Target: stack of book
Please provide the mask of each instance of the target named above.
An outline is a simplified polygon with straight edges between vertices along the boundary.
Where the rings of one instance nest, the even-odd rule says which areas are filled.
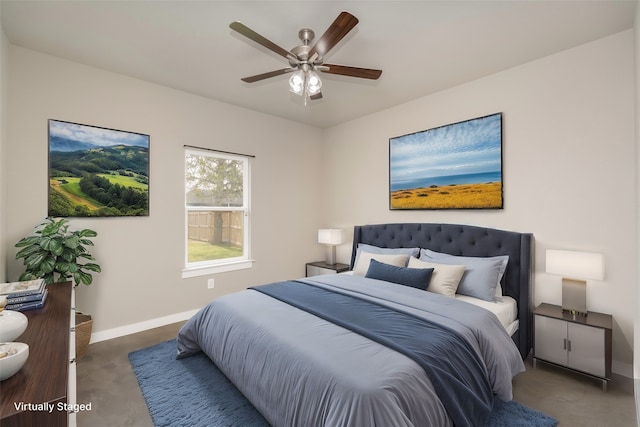
[[[0,296],[7,296],[7,301],[6,310],[24,311],[29,310],[42,308],[46,302],[47,290],[45,283],[42,279],[28,281],[5,283],[0,283]]]

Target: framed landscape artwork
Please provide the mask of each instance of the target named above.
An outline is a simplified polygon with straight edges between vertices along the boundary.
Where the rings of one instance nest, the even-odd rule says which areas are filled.
[[[48,128],[49,152],[49,192],[48,215],[57,217],[149,216],[149,135],[49,119]]]
[[[502,112],[486,116],[389,139],[389,209],[503,209],[502,172]]]

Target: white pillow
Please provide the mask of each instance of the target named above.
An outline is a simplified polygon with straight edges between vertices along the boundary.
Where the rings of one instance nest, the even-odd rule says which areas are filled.
[[[434,269],[427,291],[433,292],[454,298],[459,283],[464,273],[465,269],[465,265],[458,265],[438,264],[420,260],[416,258],[409,258],[408,268],[432,268]]]
[[[403,267],[406,267],[409,255],[403,254],[398,255],[384,254],[377,254],[361,251],[359,256],[353,269],[354,274],[364,276],[368,270],[371,259],[374,259],[382,263]]]
[[[409,255],[414,257],[418,257],[420,252],[420,248],[416,247],[412,248],[386,248],[360,243],[359,242],[358,247],[357,257],[358,252],[364,251],[365,252],[380,254],[391,254],[396,255],[403,254]]]

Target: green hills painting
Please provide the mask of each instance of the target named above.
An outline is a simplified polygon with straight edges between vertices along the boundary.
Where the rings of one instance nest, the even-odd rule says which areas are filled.
[[[49,197],[48,216],[60,217],[149,216],[149,135],[54,120],[49,120]]]

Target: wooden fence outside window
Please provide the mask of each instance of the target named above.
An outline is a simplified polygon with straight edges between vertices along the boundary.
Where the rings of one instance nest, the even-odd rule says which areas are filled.
[[[188,211],[188,239],[198,241],[206,242],[212,244],[230,244],[242,247],[243,241],[243,211]]]

